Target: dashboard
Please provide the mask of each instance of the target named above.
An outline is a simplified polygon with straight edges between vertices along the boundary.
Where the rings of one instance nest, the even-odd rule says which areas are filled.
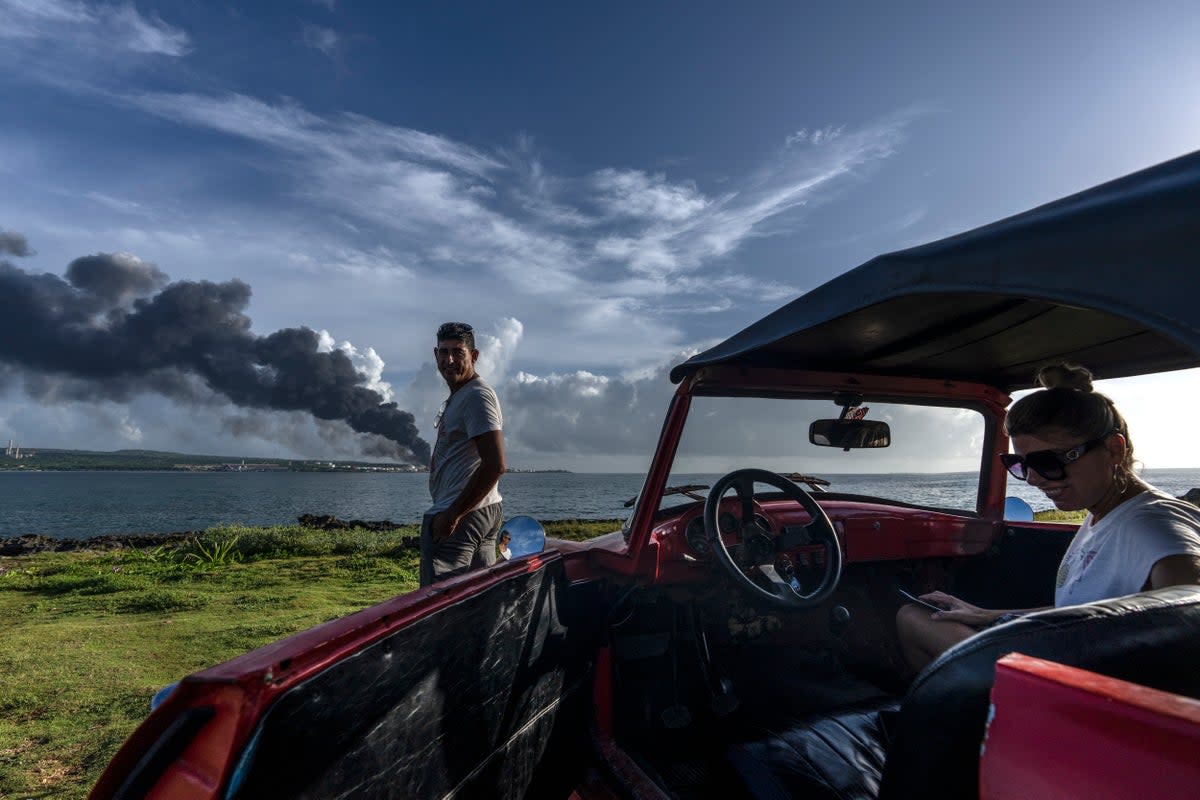
[[[838,534],[846,563],[928,558],[940,556],[965,556],[983,553],[1002,532],[1004,524],[972,515],[857,500],[822,499],[820,503]],[[659,560],[668,581],[674,573],[682,580],[718,568],[704,524],[702,502],[676,509],[656,523],[653,537],[659,545]],[[811,521],[809,514],[792,500],[756,499],[753,504],[755,526],[775,538],[786,532],[791,534]],[[741,502],[731,497],[718,510],[720,538],[736,561],[746,543],[742,542]],[[813,542],[785,550],[797,570],[823,568],[825,545]]]

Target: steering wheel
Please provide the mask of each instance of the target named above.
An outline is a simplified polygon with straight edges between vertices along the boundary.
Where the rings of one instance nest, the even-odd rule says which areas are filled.
[[[788,608],[802,608],[818,605],[833,593],[840,579],[843,559],[840,544],[833,524],[814,498],[804,489],[781,475],[761,469],[744,469],[728,473],[714,484],[707,497],[703,516],[706,535],[716,558],[738,587],[760,601]],[[765,483],[780,490],[790,499],[799,503],[811,516],[811,524],[798,528],[788,528],[778,536],[759,525],[755,518],[753,502],[755,482]],[[819,585],[809,593],[802,593],[799,581],[786,566],[789,562],[781,556],[787,550],[815,542],[824,543],[826,551],[824,571]],[[722,498],[732,487],[741,502],[741,559],[735,558],[723,541],[718,523],[718,514]]]

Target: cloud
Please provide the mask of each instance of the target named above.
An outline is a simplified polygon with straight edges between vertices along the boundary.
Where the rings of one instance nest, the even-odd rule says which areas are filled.
[[[121,46],[133,52],[174,56],[186,55],[190,50],[190,39],[186,33],[165,23],[156,16],[150,19],[141,16],[131,4],[104,8],[99,13],[101,28],[110,35],[110,41],[115,40]]]
[[[668,378],[670,368],[699,351],[691,349],[673,353],[653,364],[623,375],[607,376],[584,370],[540,375],[519,371],[495,384],[503,406],[506,448],[517,458],[546,464],[551,457],[594,456],[644,457],[652,452],[662,425],[663,414],[674,389]]]
[[[130,403],[142,395],[149,393],[171,398],[173,402],[191,407],[219,404],[225,402],[201,381],[191,376],[172,370],[155,370],[136,376],[106,375],[83,378],[59,373],[51,373],[17,369],[16,365],[3,365],[9,372],[8,386],[23,388],[27,396],[44,405],[56,405],[99,402]]]
[[[288,100],[273,104],[239,94],[220,96],[157,93],[132,96],[128,101],[151,114],[256,142],[281,156],[277,167],[295,181],[296,191],[350,219],[369,224],[405,243],[416,255],[410,270],[442,263],[468,264],[490,271],[518,291],[540,295],[604,295],[631,274],[664,275],[707,269],[751,238],[771,234],[764,224],[819,198],[830,185],[865,164],[888,157],[900,139],[906,122],[900,118],[857,131],[822,134],[820,150],[784,150],[751,175],[723,186],[721,195],[708,196],[696,184],[638,170],[607,168],[579,178],[551,175],[532,151],[532,140],[521,136],[515,150],[491,153],[447,138],[350,114],[319,116]],[[678,292],[679,288],[662,285],[662,295]]]
[[[331,29],[307,23],[302,30],[302,41],[307,46],[320,51],[327,56],[332,57],[336,54],[340,43],[340,38],[337,32]]]
[[[287,255],[288,262],[303,269],[316,273],[325,274],[332,270],[342,273],[355,280],[370,279],[393,281],[407,279],[413,277],[413,272],[405,266],[399,256],[386,247],[379,245],[367,251],[347,246],[335,245],[323,248],[327,251],[319,257],[307,252],[292,252]]]
[[[337,350],[346,355],[362,378],[361,385],[378,393],[384,402],[393,402],[393,393],[391,385],[382,379],[385,363],[372,346],[360,350],[347,340],[337,344],[329,331],[321,330],[318,333],[317,353],[330,353]]]
[[[140,69],[152,66],[161,75],[163,62],[180,61],[192,51],[191,37],[183,30],[168,23],[155,14],[143,15],[132,3],[90,4],[68,0],[0,0],[0,69],[5,75],[71,93],[105,96],[113,82],[125,82]]]
[[[21,40],[59,45],[65,48],[92,48],[137,54],[179,57],[187,54],[192,46],[187,33],[163,21],[156,15],[145,17],[130,3],[91,6],[68,0],[0,0],[0,14],[5,19],[0,26],[0,39]]]
[[[68,282],[82,293],[97,300],[100,308],[108,309],[125,305],[135,297],[143,297],[164,286],[168,281],[167,276],[154,265],[143,261],[134,255],[122,252],[113,254],[97,254],[76,259],[68,266],[66,274]]]
[[[565,196],[571,189],[572,181],[548,172],[536,152],[533,138],[523,134],[518,137],[517,151],[507,155],[510,169],[516,180],[511,194],[518,205],[531,219],[553,228],[586,228],[599,224],[602,219],[571,204]]]
[[[593,181],[599,193],[598,202],[613,216],[628,216],[650,221],[679,222],[692,218],[707,207],[710,202],[690,183],[670,184],[662,174],[652,175],[636,170],[603,169],[593,176]]]
[[[640,381],[600,375],[581,370],[570,373],[539,376],[521,372],[503,386],[502,397],[506,422],[506,441],[516,453],[578,453],[600,455],[621,455],[642,454],[652,448],[662,424],[662,414],[672,390],[663,370]]]
[[[790,147],[801,144],[809,144],[817,146],[827,143],[840,136],[844,130],[844,126],[837,127],[825,126],[826,127],[813,129],[803,128],[787,136],[785,140],[785,146]]]
[[[908,119],[900,117],[857,131],[821,139],[827,146],[815,151],[787,149],[751,176],[726,187],[723,196],[703,200],[676,187],[672,192],[660,183],[642,182],[648,187],[630,207],[643,211],[644,224],[638,232],[609,235],[596,243],[596,255],[603,259],[626,262],[634,271],[665,274],[697,270],[728,255],[749,239],[770,234],[764,225],[817,200],[838,181],[849,177],[856,169],[891,156],[902,137]],[[658,209],[669,209],[669,214],[653,214]]]
[[[4,412],[0,417],[0,435],[5,443],[10,437],[27,447],[61,446],[76,449],[112,450],[126,447],[238,457],[251,456],[274,458],[372,458],[395,459],[392,447],[382,437],[349,433],[341,423],[316,419],[303,412],[270,411],[240,408],[210,395],[211,402],[188,406],[183,414],[178,401],[153,394],[141,393],[117,401],[92,394],[88,396],[57,395],[51,400],[23,398],[11,390],[6,394],[0,391]]]
[[[293,101],[272,104],[241,94],[219,95],[147,93],[128,97],[128,102],[150,113],[179,122],[206,128],[256,141],[325,166],[338,167],[354,172],[375,165],[385,170],[414,163],[482,178],[503,167],[501,162],[473,148],[453,142],[447,138],[407,128],[387,125],[357,114],[342,113],[324,117],[309,112]],[[433,172],[432,180],[443,173]]]
[[[494,333],[483,332],[477,335],[477,346],[481,353],[477,367],[480,372],[494,382],[501,383],[505,381],[524,335],[524,326],[519,319],[507,317],[495,322]]]
[[[0,255],[11,255],[17,257],[27,257],[33,255],[34,251],[30,249],[27,240],[22,234],[0,230]]]
[[[413,416],[387,400],[391,388],[382,382],[383,362],[370,347],[360,351],[346,341],[337,346],[330,335],[302,327],[281,329],[263,337],[250,333],[251,319],[244,313],[250,298],[250,287],[242,282],[179,281],[172,284],[158,268],[126,253],[101,253],[72,260],[64,280],[52,274],[30,274],[0,260],[0,360],[23,374],[27,393],[53,400],[62,391],[119,399],[152,391],[182,403],[197,399],[196,384],[224,401],[248,408],[306,412],[317,419],[339,422],[359,433],[375,435],[373,452],[379,453],[379,437],[389,438],[391,457],[420,463],[428,459],[429,445],[418,436]]]
[[[439,295],[469,280],[473,309],[496,306],[539,328],[555,325],[572,347],[534,346],[554,360],[539,369],[612,368],[611,352],[620,352],[620,367],[634,366],[686,346],[689,316],[750,313],[805,290],[803,283],[735,262],[732,257],[752,240],[797,230],[805,206],[820,202],[867,165],[886,159],[903,138],[904,120],[889,120],[822,139],[822,148],[784,148],[761,159],[758,170],[716,184],[666,171],[610,167],[567,175],[547,167],[530,136],[519,135],[510,147],[486,146],[351,113],[317,113],[289,98],[272,101],[240,93],[142,92],[104,93],[118,105],[218,136],[199,137],[190,158],[203,160],[208,147],[215,153],[213,183],[224,177],[263,189],[252,202],[217,194],[210,198],[156,196],[145,188],[82,192],[89,200],[128,214],[153,209],[158,231],[132,227],[102,232],[120,249],[153,253],[184,252],[193,271],[235,275],[242,269],[264,270],[276,281],[273,304],[279,304],[289,272],[315,288],[335,272],[350,278],[339,287],[344,306],[378,306],[378,293],[389,283],[407,298]],[[170,230],[190,237],[181,250],[161,239]],[[343,313],[321,304],[320,315]],[[169,221],[184,208],[187,220]]]
[[[332,267],[355,278],[355,286],[379,286],[379,280],[406,281],[407,296],[438,296],[469,280],[473,297],[519,312],[525,323],[556,327],[572,346],[570,353],[538,344],[532,352],[564,366],[576,358],[575,366],[612,368],[612,352],[619,351],[624,368],[658,358],[687,344],[684,332],[689,317],[727,313],[750,302],[751,309],[796,296],[805,286],[731,266],[729,257],[750,240],[791,231],[800,209],[820,201],[864,166],[888,157],[903,135],[905,120],[889,120],[840,135],[820,148],[791,148],[770,155],[755,172],[723,183],[718,193],[706,193],[697,181],[644,170],[605,168],[578,175],[557,174],[545,166],[530,136],[518,136],[513,147],[486,149],[440,135],[351,114],[317,114],[289,99],[271,102],[241,94],[128,94],[124,102],[158,117],[236,138],[253,147],[255,168],[269,172],[290,205],[288,224],[311,219],[311,248],[285,250],[284,262],[313,276]],[[279,223],[256,219],[256,227],[279,227]]]
[[[202,126],[259,143],[283,157],[277,168],[294,180],[298,191],[322,207],[371,226],[420,253],[429,269],[440,261],[490,270],[518,290],[537,294],[580,293],[583,286],[575,273],[584,266],[570,240],[545,231],[501,207],[509,198],[493,203],[495,184],[509,169],[500,158],[435,135],[384,124],[354,114],[319,117],[290,102],[271,105],[239,94],[222,97],[152,94],[130,98],[130,102],[146,111],[186,124]]]
[[[282,447],[305,458],[349,458],[358,459],[375,457],[394,460],[394,448],[382,437],[360,434],[348,436],[344,427],[335,422],[317,419],[299,412],[265,412],[226,406],[210,420],[210,425],[228,435],[234,443],[226,446],[225,452],[241,456],[249,448],[264,454],[276,455]]]
[[[116,427],[119,436],[123,439],[133,444],[138,444],[142,442],[144,438],[144,434],[142,430],[131,418],[127,413],[118,420]]]
[[[790,301],[802,293],[802,289],[794,285],[739,273],[728,273],[717,276],[702,278],[691,276],[682,276],[675,279],[677,285],[685,287],[694,287],[699,292],[699,284],[717,291],[726,296],[733,295],[756,296],[769,303],[778,303],[784,301]]]
[[[133,201],[115,197],[95,191],[85,192],[84,197],[112,210],[124,213],[145,216],[151,213],[143,205]]]

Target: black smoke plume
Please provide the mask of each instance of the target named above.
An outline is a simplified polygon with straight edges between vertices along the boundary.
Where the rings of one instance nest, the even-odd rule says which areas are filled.
[[[33,255],[24,236],[14,232],[9,232],[0,230],[0,255],[9,254],[19,257]]]
[[[0,361],[28,372],[84,380],[97,387],[116,386],[160,393],[187,400],[180,377],[191,375],[239,406],[307,412],[319,419],[342,421],[358,432],[382,436],[395,445],[388,454],[373,446],[372,453],[427,464],[430,446],[418,435],[413,416],[362,384],[365,379],[343,351],[319,352],[317,333],[305,327],[282,329],[264,337],[250,333],[251,320],[244,312],[251,295],[250,286],[237,280],[220,283],[169,280],[158,268],[125,254],[100,254],[78,258],[69,265],[65,280],[57,275],[28,273],[0,259]],[[4,233],[3,250],[17,256],[29,252],[22,236]]]

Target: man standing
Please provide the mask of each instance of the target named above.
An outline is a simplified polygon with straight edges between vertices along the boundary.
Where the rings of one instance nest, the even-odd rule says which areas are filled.
[[[435,422],[437,432],[429,473],[429,484],[433,503],[423,518],[420,540],[420,585],[426,586],[437,580],[495,563],[496,537],[503,521],[498,482],[505,470],[501,409],[494,390],[474,370],[478,354],[471,325],[449,321],[438,328],[435,356],[438,369],[451,391]]]

